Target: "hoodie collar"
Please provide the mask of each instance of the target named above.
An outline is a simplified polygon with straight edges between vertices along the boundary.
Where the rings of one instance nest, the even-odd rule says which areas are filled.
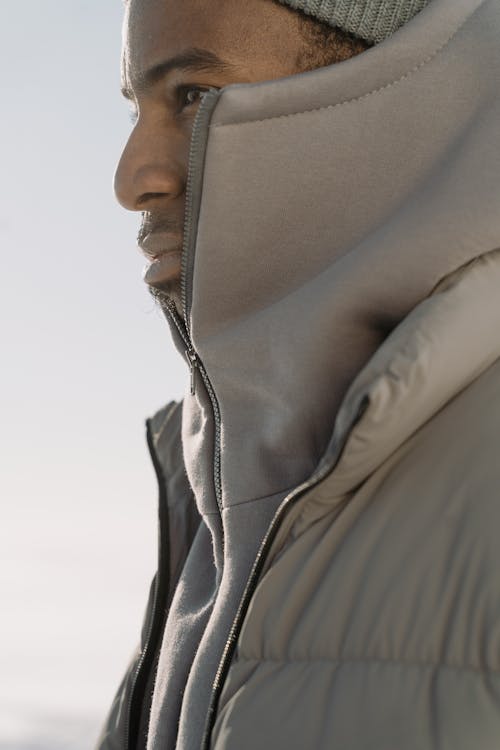
[[[185,395],[183,418],[184,460],[200,511],[205,514],[268,497],[274,503],[314,472],[330,441],[338,409],[352,381],[390,333],[445,275],[498,244],[500,221],[495,203],[500,149],[498,98],[495,82],[500,71],[500,57],[495,35],[486,33],[490,24],[498,23],[498,6],[477,0],[436,0],[385,42],[344,63],[286,79],[258,84],[233,86],[210,96],[202,107],[193,139],[184,270],[186,328],[200,367],[195,374],[195,392]],[[187,344],[172,327],[183,353]]]

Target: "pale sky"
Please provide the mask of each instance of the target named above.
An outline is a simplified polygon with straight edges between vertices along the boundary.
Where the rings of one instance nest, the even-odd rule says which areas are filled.
[[[144,419],[167,401],[181,396],[186,378],[185,366],[173,349],[166,324],[154,306],[141,279],[142,262],[134,243],[139,220],[116,205],[112,191],[112,173],[130,127],[126,105],[119,96],[119,58],[122,5],[120,0],[23,0],[0,5],[0,76],[1,80],[0,321],[1,332],[0,447],[1,452],[0,591],[2,610],[0,621],[0,750],[89,750],[137,639],[156,558],[156,485],[144,438]]]

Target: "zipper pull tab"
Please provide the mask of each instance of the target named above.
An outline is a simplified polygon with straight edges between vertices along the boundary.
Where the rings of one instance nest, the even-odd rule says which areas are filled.
[[[195,370],[198,366],[198,361],[196,353],[193,349],[188,349],[185,352],[188,360],[190,371],[190,389],[191,395],[195,396]]]

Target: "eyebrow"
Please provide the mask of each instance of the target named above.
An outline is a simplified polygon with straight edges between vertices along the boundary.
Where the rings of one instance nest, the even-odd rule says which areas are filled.
[[[170,73],[175,70],[190,72],[203,72],[222,73],[229,72],[234,68],[231,64],[221,58],[211,51],[199,48],[190,48],[178,54],[153,66],[138,76],[134,82],[133,89],[129,86],[122,86],[121,93],[126,99],[134,99],[134,92],[143,93],[162,80]]]

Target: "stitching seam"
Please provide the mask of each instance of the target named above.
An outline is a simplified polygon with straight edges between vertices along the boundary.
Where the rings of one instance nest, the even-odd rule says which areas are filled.
[[[337,103],[315,108],[279,115],[272,116],[261,119],[249,120],[232,123],[223,123],[210,125],[210,129],[240,126],[250,124],[258,124],[274,120],[278,120],[323,111],[332,110],[336,108],[347,104],[360,102],[364,99],[388,89],[400,83],[409,78],[430,62],[448,46],[453,39],[459,32],[473,17],[483,6],[485,0],[481,0],[483,1],[467,16],[447,39],[433,52],[425,58],[401,77],[357,97],[341,101]]]
[[[227,510],[241,506],[249,503],[258,502],[264,500],[270,500],[280,495],[287,494],[298,487],[301,482],[297,482],[289,487],[279,490],[275,492],[270,495],[266,495],[255,498],[254,497],[234,503],[223,505],[223,509]]]
[[[286,665],[291,664],[312,664],[318,662],[322,662],[336,664],[340,666],[346,664],[377,664],[383,666],[411,667],[429,669],[444,669],[456,671],[466,671],[481,674],[492,674],[500,676],[500,668],[481,667],[473,665],[457,665],[440,662],[424,662],[404,660],[375,658],[347,657],[317,657],[309,659],[275,659],[266,657],[261,659],[249,658],[239,655],[234,662],[265,664],[270,663]]]

